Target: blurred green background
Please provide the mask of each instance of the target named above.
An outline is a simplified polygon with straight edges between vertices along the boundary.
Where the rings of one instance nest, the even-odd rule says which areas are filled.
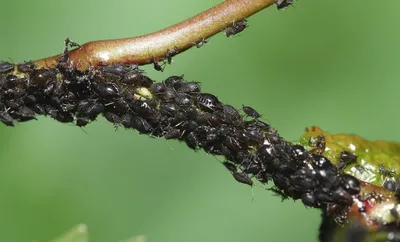
[[[138,135],[135,131],[116,130],[102,118],[83,129],[71,125],[58,123],[48,118],[41,118],[37,121],[20,124],[15,128],[0,127],[0,241],[46,241],[80,223],[88,224],[92,242],[115,242],[133,235],[146,234],[151,242],[222,241],[232,242],[299,241],[316,241],[320,216],[319,211],[305,208],[300,202],[284,201],[260,187],[251,188],[237,183],[215,158],[202,152],[193,152],[180,143]],[[330,132],[356,133],[370,139],[400,140],[399,122],[400,58],[400,1],[309,1],[301,0],[285,11],[277,11],[275,7],[263,11],[249,19],[250,27],[240,34],[229,39],[221,34],[213,38],[202,49],[193,49],[175,58],[173,63],[163,74],[147,68],[149,75],[157,81],[174,74],[184,74],[187,79],[202,82],[203,91],[217,94],[222,101],[239,107],[243,104],[250,105],[258,110],[289,140],[296,140],[308,125],[317,125]],[[35,1],[13,0],[2,1],[0,11],[1,28],[0,47],[0,59],[17,62],[36,59],[62,52],[65,37],[81,43],[93,40],[134,36],[152,32],[185,19],[220,2],[215,0],[192,1],[174,0],[131,1],[79,0],[59,1],[49,0]]]

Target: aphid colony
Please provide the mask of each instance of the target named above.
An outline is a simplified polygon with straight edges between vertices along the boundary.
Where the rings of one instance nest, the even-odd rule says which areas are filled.
[[[400,150],[400,143],[384,141],[369,141],[357,135],[337,134],[330,134],[315,126],[307,128],[305,133],[300,139],[300,144],[313,153],[323,155],[331,161],[343,172],[354,176],[361,181],[381,187],[397,193],[395,194],[400,197],[400,185],[399,181],[400,165],[400,156],[398,151]]]
[[[236,180],[249,185],[253,185],[253,177],[263,184],[272,180],[276,186],[274,190],[279,194],[302,200],[306,206],[321,207],[329,203],[348,205],[353,202],[353,197],[360,192],[360,182],[352,176],[340,173],[335,165],[323,156],[306,151],[303,147],[284,141],[270,125],[260,120],[261,116],[256,110],[248,106],[241,107],[242,112],[231,106],[223,103],[215,96],[209,93],[202,93],[199,82],[186,82],[182,76],[172,76],[161,82],[155,82],[134,66],[112,65],[83,73],[66,67],[62,61],[56,69],[36,69],[33,63],[27,62],[16,67],[10,63],[0,62],[0,121],[9,126],[13,126],[16,121],[24,121],[34,119],[36,115],[47,115],[61,122],[74,122],[79,126],[84,126],[95,119],[101,114],[116,126],[135,129],[141,133],[157,137],[181,140],[194,150],[202,149],[207,153],[224,156],[226,160],[224,164]],[[26,75],[20,77],[13,74],[15,68]]]

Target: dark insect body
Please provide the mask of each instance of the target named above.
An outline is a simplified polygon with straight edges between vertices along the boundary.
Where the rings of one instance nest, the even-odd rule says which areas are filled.
[[[357,156],[347,151],[344,151],[340,153],[340,160],[347,163],[352,163],[357,161]]]
[[[67,37],[64,41],[64,48],[63,53],[60,57],[57,66],[59,68],[65,73],[71,73],[70,69],[68,66],[67,62],[69,58],[69,53],[68,48],[71,47],[79,47],[80,45],[73,41],[72,41],[68,38]]]
[[[179,49],[178,51],[177,47],[174,47],[174,48],[170,50],[171,49],[168,49],[166,55],[168,65],[169,64],[173,63],[172,62],[172,57],[179,53]]]
[[[86,118],[84,118],[80,117],[82,118],[77,118],[76,123],[77,126],[79,127],[83,127],[90,123],[90,120]]]
[[[22,107],[15,113],[20,117],[18,117],[20,121],[26,121],[34,119],[36,119],[35,114],[35,112],[27,107]]]
[[[316,204],[316,199],[313,193],[311,192],[307,193],[302,194],[302,197],[301,197],[303,204],[307,206],[312,207]]]
[[[28,73],[34,70],[35,69],[35,65],[34,62],[27,62],[23,63],[17,65],[17,70],[24,73]]]
[[[230,105],[223,105],[222,107],[222,111],[223,119],[229,120],[232,124],[238,123],[241,121],[241,117],[237,109]]]
[[[396,173],[392,170],[387,169],[385,166],[381,164],[379,168],[379,172],[384,175],[388,177],[392,177],[396,175]]]
[[[342,170],[348,166],[348,165],[357,161],[357,156],[347,151],[344,151],[340,153],[339,161],[340,159],[340,161],[338,165],[338,169],[341,170]]]
[[[176,115],[179,109],[177,105],[173,103],[164,103],[166,104],[162,104],[160,108],[160,112],[164,115],[169,116],[167,117],[172,117]]]
[[[126,71],[126,67],[120,64],[113,64],[111,65],[105,66],[101,68],[102,72],[102,73],[107,74],[111,74],[117,76],[119,76],[124,75],[127,70]]]
[[[179,92],[191,94],[194,93],[199,93],[200,91],[200,84],[197,82],[185,82],[180,85],[177,90]]]
[[[276,4],[278,10],[285,8],[293,4],[293,0],[275,0],[275,4]]]
[[[13,119],[8,113],[4,111],[5,112],[0,112],[0,121],[6,125],[9,126],[13,127],[14,125]]]
[[[135,70],[125,73],[121,81],[121,83],[123,83],[129,85],[136,85],[142,87],[150,88],[152,86],[153,82],[150,78],[144,75],[143,74],[140,70]]]
[[[343,188],[349,193],[353,195],[355,195],[359,193],[360,191],[360,181],[356,178],[352,176],[347,174],[343,174],[340,178],[340,181]]]
[[[325,150],[326,146],[326,141],[324,136],[323,135],[319,135],[315,137],[310,138],[309,144],[311,147],[315,147],[312,151],[312,153],[316,153],[317,154],[322,155]]]
[[[0,73],[5,73],[9,72],[14,69],[14,64],[12,63],[0,61]]]
[[[177,94],[175,97],[175,103],[179,105],[180,106],[188,106],[192,105],[192,101],[191,98],[184,94]]]
[[[222,163],[225,167],[226,168],[231,172],[233,173],[238,171],[237,170],[236,165],[230,162],[224,162]]]
[[[247,27],[248,27],[247,22],[247,20],[241,20],[243,21],[236,22],[232,24],[233,25],[225,29],[225,33],[227,37],[229,37],[237,34],[241,32]]]
[[[160,94],[164,92],[166,89],[166,87],[164,83],[154,83],[150,88],[150,89],[152,92],[152,93],[156,94]]]
[[[17,76],[13,75],[7,75],[5,79],[5,86],[10,89],[11,89],[17,86],[19,81],[19,78]]]
[[[199,144],[199,140],[198,138],[194,132],[190,132],[187,136],[186,138],[186,142],[189,148],[193,148],[191,149],[197,150],[200,143]]]
[[[347,206],[352,204],[353,203],[353,199],[351,195],[343,189],[340,188],[333,192],[332,196],[335,201],[339,204]]]
[[[390,179],[386,179],[383,184],[382,186],[387,189],[394,192],[396,191],[396,183],[395,181]]]
[[[198,94],[196,100],[197,105],[201,110],[209,112],[213,112],[220,108],[221,104],[216,96],[213,95],[208,93],[200,93],[202,94]]]
[[[144,119],[140,117],[136,116],[134,116],[132,120],[132,127],[139,131],[141,133],[147,134],[151,132],[153,129],[151,125]]]
[[[92,120],[94,120],[97,116],[98,115],[104,111],[104,104],[96,100],[84,100],[79,103],[77,107],[77,115],[83,117],[87,117]]]
[[[209,38],[205,39],[204,39],[200,41],[197,43],[196,42],[196,47],[199,48],[203,46],[204,44],[208,43],[209,39]]]
[[[165,67],[165,63],[162,64],[164,65],[160,65],[153,57],[152,64],[153,62],[153,67],[156,71],[160,71],[163,72]]]
[[[111,83],[101,83],[99,84],[95,84],[95,86],[94,86],[97,93],[100,97],[105,99],[106,100],[112,100],[118,97],[119,97],[119,90],[117,86],[115,84]]]
[[[182,135],[180,130],[178,129],[172,129],[168,131],[164,136],[165,139],[176,139],[181,137],[181,135]]]
[[[232,174],[235,180],[241,183],[246,184],[250,186],[253,186],[253,182],[248,176],[248,175],[243,172],[232,172]]]
[[[214,95],[202,92],[199,82],[186,82],[183,76],[170,76],[163,81],[155,83],[136,67],[117,64],[106,66],[86,72],[82,72],[63,66],[66,62],[60,59],[60,67],[48,70],[26,67],[27,78],[0,72],[0,121],[12,127],[16,122],[32,119],[38,114],[47,115],[61,122],[68,123],[73,122],[80,127],[84,127],[101,115],[114,125],[136,130],[140,133],[168,139],[176,139],[184,142],[193,150],[201,149],[210,154],[224,156],[227,161],[222,163],[238,182],[253,186],[253,177],[263,184],[273,181],[281,197],[297,199],[301,199],[306,206],[315,207],[323,207],[326,203],[347,204],[361,191],[359,181],[353,177],[338,172],[337,167],[324,157],[307,151],[304,147],[286,142],[269,124],[258,120],[262,116],[251,107],[243,106],[242,110],[248,118],[244,118],[235,107],[223,103]],[[323,150],[324,146],[323,139],[314,139],[313,146]],[[343,153],[341,159],[346,162],[352,162],[351,154]],[[146,96],[146,89],[152,94]],[[10,68],[3,67],[3,71]]]
[[[33,85],[43,86],[48,82],[55,81],[56,76],[54,72],[50,70],[46,69],[36,69],[30,73],[30,83]]]
[[[251,107],[242,105],[242,109],[244,113],[248,116],[253,117],[251,118],[257,119],[261,117],[261,116],[256,110]]]
[[[264,141],[264,135],[260,130],[256,129],[245,129],[244,136],[251,142],[256,142],[254,143],[262,144]]]
[[[184,79],[183,75],[181,76],[171,76],[167,78],[164,82],[167,87],[174,88],[176,90],[177,90],[183,85],[184,81]]]
[[[106,119],[110,122],[114,123],[115,125],[120,123],[121,122],[121,118],[116,114],[111,112],[106,112],[103,114]]]
[[[77,43],[73,41],[68,38],[64,40],[64,42],[65,46],[72,47],[79,47],[81,46]]]

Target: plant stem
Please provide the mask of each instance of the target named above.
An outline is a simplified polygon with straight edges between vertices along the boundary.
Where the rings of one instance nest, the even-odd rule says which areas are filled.
[[[110,40],[105,40],[89,42],[69,52],[69,64],[80,71],[84,71],[91,67],[95,67],[117,63],[122,64],[133,64],[142,65],[165,60],[169,51],[174,50],[174,55],[182,52],[194,46],[198,43],[220,32],[234,23],[241,21],[267,7],[274,4],[274,0],[228,0],[207,10],[191,18],[177,24],[153,33],[141,36],[129,38]],[[61,55],[58,55],[34,61],[38,68],[52,68],[56,66]]]

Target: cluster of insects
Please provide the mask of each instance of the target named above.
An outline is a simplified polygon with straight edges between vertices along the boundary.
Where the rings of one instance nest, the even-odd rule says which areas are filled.
[[[17,65],[7,62],[0,62],[0,121],[9,126],[14,126],[16,122],[21,122],[33,119],[38,115],[45,115],[64,123],[74,123],[78,126],[82,127],[97,119],[101,115],[116,126],[131,129],[150,136],[183,141],[193,150],[203,150],[208,153],[226,158],[222,163],[238,182],[251,186],[257,181],[263,184],[273,181],[274,186],[270,189],[283,198],[299,199],[307,206],[331,210],[333,204],[336,222],[343,223],[347,218],[347,208],[356,201],[383,200],[377,196],[363,194],[359,178],[345,172],[350,168],[355,168],[359,157],[352,152],[344,150],[333,156],[325,153],[325,147],[332,145],[320,135],[308,139],[309,146],[287,142],[266,122],[257,110],[249,106],[238,108],[225,104],[215,95],[202,92],[200,82],[185,81],[184,76],[171,76],[160,82],[154,81],[136,66],[116,64],[81,72],[67,65],[67,55],[61,57],[57,67],[49,69],[38,69],[33,62],[27,62]],[[392,178],[397,175],[395,171],[381,164],[378,173],[387,178]],[[384,186],[391,190],[398,190],[397,183],[386,182]],[[366,213],[365,207],[359,207],[359,213]],[[395,209],[393,217],[398,215]]]
[[[306,149],[315,154],[323,155],[332,161],[337,167],[339,171],[355,176],[359,180],[378,186],[385,188],[396,193],[396,196],[400,196],[400,184],[399,180],[400,162],[400,157],[396,152],[400,149],[400,144],[392,142],[375,141],[368,141],[358,136],[354,135],[337,134],[335,135],[329,134],[317,127],[313,126],[314,127],[306,128],[306,132],[300,140],[300,142]]]
[[[336,167],[324,157],[307,151],[301,146],[284,141],[269,124],[261,120],[261,116],[254,108],[247,106],[237,109],[222,102],[213,94],[201,92],[200,82],[187,82],[183,76],[171,76],[161,82],[155,82],[135,66],[116,65],[104,66],[95,70],[81,72],[67,66],[64,56],[56,69],[36,69],[33,62],[28,62],[15,66],[11,63],[0,62],[0,106],[1,110],[0,119],[6,125],[13,126],[16,121],[23,121],[34,119],[36,115],[47,115],[61,122],[73,122],[78,126],[83,127],[101,115],[116,126],[135,129],[141,133],[157,137],[182,140],[193,150],[203,149],[207,153],[223,156],[227,159],[223,163],[237,181],[249,185],[253,185],[253,179],[263,183],[273,180],[275,184],[274,190],[279,194],[302,200],[305,205],[315,207],[334,202],[338,204],[347,205],[352,202],[352,196],[360,191],[358,180],[349,175],[339,173]],[[24,76],[14,74],[16,69]]]
[[[353,196],[353,203],[347,210],[337,209],[336,205],[328,205],[324,211],[323,220],[321,227],[321,241],[331,241],[335,234],[334,229],[336,222],[343,226],[350,216],[354,217],[346,230],[350,239],[347,241],[357,242],[361,242],[369,236],[367,227],[372,225],[376,226],[376,235],[387,239],[384,241],[399,241],[399,234],[400,210],[399,206],[400,192],[399,167],[399,158],[398,153],[400,144],[395,142],[379,141],[369,141],[357,135],[339,134],[330,134],[315,126],[307,128],[305,133],[300,139],[300,144],[310,152],[315,155],[322,155],[326,158],[332,161],[339,173],[350,175],[355,177],[361,184],[361,189],[359,195]],[[359,221],[361,217],[363,221]]]
[[[275,184],[270,189],[283,199],[291,198],[295,200],[299,199],[308,207],[322,208],[323,220],[320,231],[320,241],[325,242],[332,241],[335,234],[335,225],[348,226],[345,241],[358,242],[366,241],[369,231],[365,225],[376,228],[376,233],[384,233],[384,239],[391,242],[400,241],[399,225],[400,221],[400,206],[397,202],[400,198],[400,159],[397,155],[400,145],[366,142],[358,138],[338,136],[332,137],[314,127],[310,130],[316,134],[305,138],[297,144],[287,142],[267,123],[256,109],[244,105],[238,109],[221,101],[214,94],[202,92],[200,82],[185,80],[184,76],[171,76],[160,82],[154,81],[135,65],[116,64],[94,68],[82,72],[68,65],[68,47],[80,46],[67,38],[65,42],[66,47],[55,68],[41,69],[36,67],[34,62],[27,62],[17,65],[7,62],[0,62],[0,121],[8,126],[13,126],[17,123],[35,119],[37,115],[45,115],[64,123],[73,123],[80,127],[84,127],[101,115],[115,126],[136,130],[140,133],[155,137],[179,140],[195,151],[202,150],[210,154],[224,157],[222,164],[232,175],[236,181],[251,186],[258,182],[264,185],[271,181]],[[164,61],[160,62],[153,58],[152,63],[155,70],[163,71],[166,64],[171,64],[173,58],[180,51],[175,47],[165,51]],[[240,20],[223,30],[228,38],[237,34],[248,27],[247,20]],[[293,0],[274,0],[278,9],[283,9],[293,4]],[[199,48],[210,40],[204,39],[193,44]],[[390,156],[390,161],[378,164],[376,160],[388,160],[384,155]],[[354,220],[354,212],[357,218],[367,223],[362,224]]]

